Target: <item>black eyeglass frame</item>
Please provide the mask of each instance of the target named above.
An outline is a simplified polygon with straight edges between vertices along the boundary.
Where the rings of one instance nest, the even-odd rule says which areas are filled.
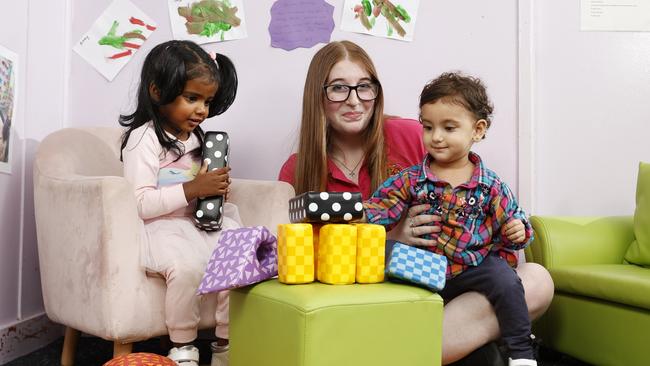
[[[344,102],[348,100],[353,89],[355,91],[357,98],[361,101],[366,101],[364,102],[372,101],[376,100],[379,95],[380,95],[382,87],[379,81],[374,81],[361,83],[354,86],[343,84],[335,84],[323,85],[323,90],[327,99],[331,102],[339,103]],[[328,95],[327,88],[334,86],[343,86],[348,88],[348,93],[345,99],[341,100],[331,100]],[[358,87],[364,85],[376,85],[377,89],[375,97],[372,99],[364,99],[359,96],[358,91]]]

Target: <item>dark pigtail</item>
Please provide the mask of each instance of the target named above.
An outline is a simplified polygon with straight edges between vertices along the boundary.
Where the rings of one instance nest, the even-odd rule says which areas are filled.
[[[238,79],[235,67],[231,60],[227,56],[216,53],[216,61],[219,74],[218,87],[217,93],[210,106],[210,112],[209,117],[222,114],[231,106],[235,99],[238,86]]]

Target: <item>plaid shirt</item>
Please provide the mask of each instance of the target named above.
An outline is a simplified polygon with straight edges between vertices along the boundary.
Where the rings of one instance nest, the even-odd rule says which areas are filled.
[[[425,248],[448,258],[447,278],[453,278],[470,266],[478,266],[491,251],[495,252],[514,267],[518,261],[516,251],[527,246],[532,238],[532,228],[523,211],[519,208],[515,198],[510,189],[493,171],[485,168],[479,156],[470,152],[469,159],[476,166],[470,180],[454,188],[448,183],[439,179],[430,172],[429,165],[431,157],[427,154],[422,163],[403,170],[387,179],[364,205],[365,214],[369,222],[386,226],[388,231],[398,223],[402,215],[411,206],[419,204],[430,204],[431,208],[426,213],[441,216],[441,233],[424,235],[423,238],[436,240],[436,246]],[[523,243],[514,243],[501,234],[501,226],[513,219],[519,219],[524,223],[526,237]]]

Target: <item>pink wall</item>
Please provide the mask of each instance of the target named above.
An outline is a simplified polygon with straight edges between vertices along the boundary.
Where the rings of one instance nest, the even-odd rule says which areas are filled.
[[[547,215],[630,215],[634,214],[636,181],[639,161],[650,162],[650,102],[650,32],[580,32],[579,2],[555,0],[534,2],[535,26],[533,43],[536,67],[533,75],[535,115],[535,182],[533,187],[536,213]]]
[[[29,351],[50,340],[55,334],[48,333],[48,324],[42,321],[43,307],[34,221],[31,163],[38,143],[46,134],[63,127],[64,95],[64,66],[67,59],[66,27],[67,13],[66,2],[62,0],[47,2],[32,0],[16,2],[4,1],[1,5],[3,20],[0,24],[0,44],[19,55],[18,83],[19,101],[12,126],[12,171],[10,175],[0,173],[0,274],[0,365],[5,360]],[[21,325],[31,321],[39,324],[38,330],[26,339],[21,339]],[[5,330],[14,329],[13,333]]]
[[[21,233],[20,229],[22,206],[21,195],[24,179],[22,175],[23,151],[23,133],[25,84],[24,74],[19,86],[19,104],[14,117],[11,146],[12,171],[11,175],[0,173],[0,237],[0,299],[0,325],[15,322],[19,311],[18,305],[21,252]],[[17,30],[27,30],[27,2],[3,2],[2,7],[3,14],[12,14],[9,22],[4,21],[0,22],[0,44],[18,54],[20,58],[19,62],[24,62],[27,51],[27,45],[26,32]],[[19,72],[25,73],[21,63]]]

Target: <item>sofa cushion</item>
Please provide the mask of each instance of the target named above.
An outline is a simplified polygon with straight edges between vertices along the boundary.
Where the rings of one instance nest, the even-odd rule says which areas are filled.
[[[634,218],[634,232],[636,240],[632,243],[627,252],[625,258],[628,262],[645,266],[650,266],[650,164],[646,163],[640,163],[637,182],[636,197],[636,206]]]
[[[585,296],[637,307],[650,309],[650,269],[630,264],[602,264],[600,265],[578,265],[557,267],[550,270],[556,290],[567,293]]]

